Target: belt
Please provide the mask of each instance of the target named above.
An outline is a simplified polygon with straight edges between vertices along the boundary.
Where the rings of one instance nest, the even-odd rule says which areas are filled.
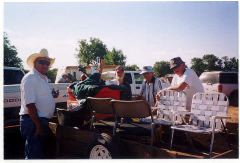
[[[22,116],[24,118],[30,118],[29,114],[22,114],[24,115],[19,115]],[[44,119],[49,121],[51,119],[43,117],[39,117],[39,118]]]

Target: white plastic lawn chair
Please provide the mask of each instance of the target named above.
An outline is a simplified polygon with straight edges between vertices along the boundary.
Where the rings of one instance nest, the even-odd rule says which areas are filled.
[[[186,96],[184,92],[179,92],[171,90],[162,90],[161,93],[162,94],[156,108],[157,110],[157,116],[154,116],[154,121],[156,124],[165,125],[182,124],[183,114],[178,114],[178,112],[184,113],[182,112],[187,112],[186,107]],[[146,122],[150,121],[150,117],[143,119],[141,119],[141,121]]]
[[[191,112],[189,113],[185,113],[183,114],[188,114],[190,115],[189,124],[183,125],[174,125],[171,127],[172,131],[171,142],[171,147],[172,149],[172,145],[174,136],[174,131],[177,130],[188,132],[203,134],[211,134],[211,140],[209,153],[210,157],[211,157],[213,146],[215,133],[223,132],[223,131],[227,132],[226,127],[226,119],[230,118],[228,117],[227,116],[227,112],[229,104],[229,100],[225,94],[221,93],[213,92],[215,93],[197,93],[193,96],[191,108]]]

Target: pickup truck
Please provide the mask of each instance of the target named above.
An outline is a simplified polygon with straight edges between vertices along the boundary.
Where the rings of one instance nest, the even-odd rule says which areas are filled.
[[[13,67],[4,67],[4,125],[10,125],[17,124],[19,119],[19,113],[21,105],[21,104],[20,84],[22,79],[25,74],[23,70],[19,68]],[[66,106],[67,96],[66,92],[68,84],[70,83],[61,83],[57,84],[51,83],[50,84],[55,90],[59,90],[59,97],[55,99],[56,103],[56,107],[61,107],[65,108]]]
[[[125,71],[125,75],[127,80],[131,87],[131,89],[133,96],[136,96],[140,94],[141,89],[143,81],[143,77],[140,73],[140,71]],[[102,75],[102,79],[106,81],[111,80],[115,78],[115,71],[106,71],[108,72],[103,72]],[[169,87],[170,85],[170,84],[165,82],[164,80],[160,79],[161,83],[163,89]]]

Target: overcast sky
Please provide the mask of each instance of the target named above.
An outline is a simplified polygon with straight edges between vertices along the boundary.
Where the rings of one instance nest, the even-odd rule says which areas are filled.
[[[93,2],[89,3],[79,2],[74,3],[5,3],[4,8],[4,31],[7,33],[12,44],[16,46],[19,56],[24,62],[24,67],[28,68],[25,62],[27,57],[31,54],[40,51],[41,48],[47,48],[51,56],[56,58],[56,64],[52,67],[60,67],[70,65],[77,65],[77,61],[74,55],[76,51],[78,40],[96,37],[103,41],[109,49],[114,48],[121,49],[127,57],[127,64],[136,64],[141,67],[144,65],[152,65],[157,61],[169,61],[172,57],[180,56],[190,66],[191,57],[201,57],[205,54],[213,54],[219,57],[225,56],[238,57],[238,2],[120,2],[116,3],[106,2]]]

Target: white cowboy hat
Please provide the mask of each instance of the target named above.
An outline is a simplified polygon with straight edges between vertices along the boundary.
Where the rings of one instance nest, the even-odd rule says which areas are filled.
[[[27,58],[27,63],[30,68],[33,68],[34,66],[34,61],[38,58],[48,58],[50,61],[50,65],[48,66],[50,66],[55,62],[55,58],[51,58],[48,56],[48,52],[47,49],[40,49],[42,50],[38,53],[35,53],[31,55]]]

